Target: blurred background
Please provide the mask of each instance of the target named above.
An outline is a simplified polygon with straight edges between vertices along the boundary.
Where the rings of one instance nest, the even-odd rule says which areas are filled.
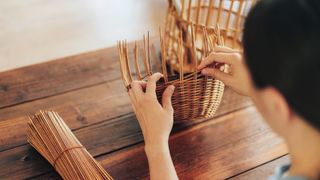
[[[164,23],[167,6],[167,0],[22,0],[2,0],[0,3],[0,72],[28,65],[47,61],[59,58],[107,47],[115,46],[117,40],[127,39],[129,41],[141,39],[143,34],[150,30],[151,37],[158,35],[158,30],[159,26],[163,27]]]

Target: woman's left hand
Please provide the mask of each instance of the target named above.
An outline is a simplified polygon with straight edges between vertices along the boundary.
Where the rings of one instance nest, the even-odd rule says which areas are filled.
[[[141,81],[133,81],[129,90],[129,95],[143,134],[145,142],[145,149],[149,164],[150,175],[150,179],[160,179],[177,180],[178,178],[177,174],[174,167],[171,157],[168,142],[170,133],[172,129],[173,125],[173,108],[171,102],[171,98],[174,91],[174,86],[171,85],[167,87],[162,96],[162,107],[158,100],[156,94],[156,82],[163,76],[159,73],[156,73],[149,77],[147,82]]]
[[[167,146],[170,133],[172,129],[173,123],[173,108],[171,102],[171,98],[174,91],[174,86],[172,85],[168,86],[164,92],[162,98],[162,107],[158,100],[156,94],[156,82],[164,76],[160,73],[156,73],[148,78],[147,82],[141,81],[133,81],[131,84],[131,89],[129,89],[129,94],[132,104],[135,113],[139,122],[144,137],[146,150],[151,148],[152,149],[161,149],[161,146]]]

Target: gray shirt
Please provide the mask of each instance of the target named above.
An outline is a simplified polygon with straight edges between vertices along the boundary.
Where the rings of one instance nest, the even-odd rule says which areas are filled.
[[[299,176],[285,176],[285,173],[289,170],[290,166],[291,165],[282,165],[284,166],[280,166],[276,168],[274,174],[267,179],[270,180],[309,180],[305,177]]]

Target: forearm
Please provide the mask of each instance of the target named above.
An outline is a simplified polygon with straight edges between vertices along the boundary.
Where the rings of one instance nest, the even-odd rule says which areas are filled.
[[[150,178],[152,180],[166,179],[170,180],[174,180],[178,179],[171,157],[169,147],[167,143],[162,144],[164,145],[158,144],[155,146],[146,146],[145,149],[147,156],[149,164]]]

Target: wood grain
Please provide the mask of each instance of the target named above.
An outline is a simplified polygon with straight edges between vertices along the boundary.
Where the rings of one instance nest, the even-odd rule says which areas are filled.
[[[82,89],[51,97],[30,102],[4,109],[0,109],[0,113],[5,117],[10,118],[8,119],[0,121],[0,128],[9,130],[5,132],[0,132],[0,151],[12,148],[26,143],[26,123],[28,120],[27,115],[35,113],[40,109],[51,109],[59,112],[59,113],[65,120],[68,125],[71,129],[77,129],[109,119],[122,116],[122,115],[133,112],[132,111],[128,96],[123,87],[123,84],[119,81],[112,81],[104,84]]]
[[[78,89],[103,83],[112,80],[118,79],[120,76],[120,70],[118,62],[118,54],[116,48],[112,47],[91,52],[81,54],[47,62],[0,73],[0,108],[11,106],[25,102],[58,94]],[[154,44],[157,50],[158,48],[158,38],[151,38],[150,42]],[[131,48],[132,44],[127,45]],[[130,50],[130,56],[132,53]]]
[[[170,139],[170,147],[173,160],[178,174],[181,179],[223,179],[227,178],[278,157],[287,153],[286,148],[281,140],[262,122],[260,117],[254,108],[247,108],[211,121],[207,121],[184,131],[174,134]],[[117,179],[135,179],[146,178],[148,174],[147,162],[142,145],[138,145],[127,149],[99,157],[98,159],[108,171]]]
[[[229,179],[236,180],[241,180],[266,179],[273,174],[274,174],[275,168],[281,165],[289,164],[290,162],[289,155],[286,155],[279,158],[273,160],[265,164],[259,166],[241,174]]]
[[[132,110],[128,95],[127,95],[120,80],[115,80],[104,84],[78,90],[38,100],[7,108],[0,109],[0,113],[3,118],[8,118],[8,119],[0,121],[0,129],[7,129],[7,131],[0,131],[0,152],[26,143],[26,123],[28,119],[26,115],[34,113],[41,109],[51,109],[57,111],[63,117],[70,128],[74,130],[95,124],[100,122],[105,121],[131,113],[132,113]],[[238,95],[229,89],[227,89],[222,103],[216,115],[217,116],[251,105],[251,101],[247,98]]]

